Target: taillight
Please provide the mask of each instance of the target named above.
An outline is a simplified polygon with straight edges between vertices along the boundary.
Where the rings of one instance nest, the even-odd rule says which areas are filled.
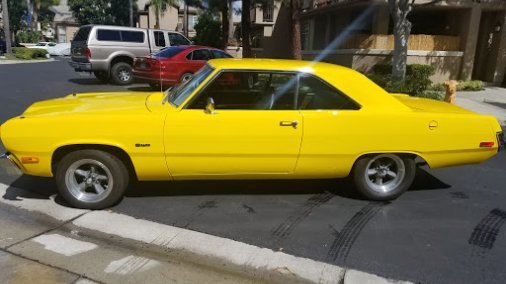
[[[486,141],[488,142],[482,142],[480,143],[480,147],[487,148],[489,148],[494,147],[495,143],[491,141]]]
[[[86,55],[87,59],[90,59],[91,57],[91,52],[89,48],[86,48]]]

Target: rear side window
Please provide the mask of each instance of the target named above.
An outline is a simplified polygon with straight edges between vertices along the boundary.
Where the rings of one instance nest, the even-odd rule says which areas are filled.
[[[159,47],[165,47],[166,45],[164,36],[163,32],[159,31],[155,31],[154,33],[155,45]]]
[[[191,60],[206,60],[206,61],[210,59],[210,55],[208,50],[204,49],[200,49],[194,51],[186,57]]]
[[[143,43],[144,41],[144,34],[143,32],[131,31],[121,31],[122,42],[126,42]]]
[[[154,54],[155,56],[165,58],[170,58],[182,52],[185,49],[178,47],[168,47]]]
[[[301,75],[299,81],[298,104],[298,108],[304,110],[320,110],[318,109],[327,110],[331,109],[334,110],[356,110],[360,109],[360,106],[344,94],[320,80],[310,75]]]
[[[100,41],[121,41],[121,37],[120,32],[119,30],[114,30],[98,29],[97,32],[97,39]]]
[[[89,34],[91,30],[91,27],[81,27],[75,35],[73,41],[87,41]]]
[[[179,34],[175,33],[168,33],[169,40],[171,45],[173,46],[182,45],[190,45],[190,43],[186,38]]]
[[[214,58],[232,58],[232,56],[224,52],[217,50],[211,50],[212,54],[213,54]]]

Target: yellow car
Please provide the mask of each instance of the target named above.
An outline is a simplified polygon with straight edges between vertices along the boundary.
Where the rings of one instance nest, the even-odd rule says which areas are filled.
[[[188,81],[165,93],[157,92],[72,94],[62,98],[35,103],[20,116],[10,119],[1,126],[0,137],[8,152],[5,157],[25,174],[55,178],[61,195],[71,204],[77,207],[95,209],[111,206],[120,200],[130,180],[245,179],[341,178],[351,175],[359,192],[371,200],[389,200],[397,197],[409,188],[415,176],[415,158],[420,157],[432,168],[483,162],[496,154],[501,146],[501,129],[495,117],[480,115],[447,103],[407,96],[390,94],[356,71],[331,64],[284,60],[220,59],[212,60]]]

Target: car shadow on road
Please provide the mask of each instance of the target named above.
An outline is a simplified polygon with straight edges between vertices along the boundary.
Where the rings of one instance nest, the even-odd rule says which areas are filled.
[[[26,198],[31,199],[50,199],[51,196],[56,195],[55,200],[56,203],[63,206],[70,207],[70,205],[57,194],[57,189],[55,182],[53,178],[35,177],[34,176],[22,175],[8,186],[5,193],[2,197],[4,199],[14,201],[21,201]]]
[[[301,180],[234,180],[178,181],[156,182],[137,182],[131,185],[126,194],[127,197],[177,196],[206,195],[225,195],[229,194],[246,195],[315,194],[325,192],[330,192],[341,197],[350,199],[365,200],[362,196],[358,194],[350,177],[342,179],[323,179]],[[413,184],[409,191],[435,190],[446,189],[451,186],[443,182],[423,169],[417,167],[417,173]]]
[[[73,78],[68,80],[69,82],[81,85],[106,85],[106,83],[101,82],[98,80],[94,78]]]

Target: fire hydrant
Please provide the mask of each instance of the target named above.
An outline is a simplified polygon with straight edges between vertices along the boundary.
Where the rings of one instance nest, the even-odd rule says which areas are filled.
[[[445,81],[444,84],[446,90],[446,94],[444,100],[446,102],[453,104],[455,104],[455,101],[457,93],[457,88],[458,82],[455,80],[447,80],[449,81]]]

